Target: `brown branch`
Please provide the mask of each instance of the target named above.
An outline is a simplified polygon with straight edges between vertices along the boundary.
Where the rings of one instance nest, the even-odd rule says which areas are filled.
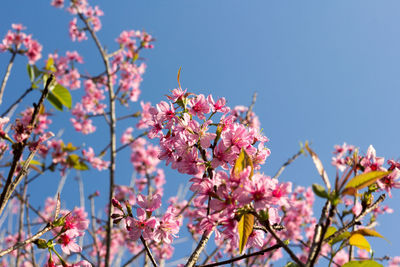
[[[314,266],[318,258],[321,251],[322,246],[324,237],[328,228],[330,225],[333,218],[335,214],[336,206],[331,204],[330,200],[328,200],[325,205],[321,215],[320,221],[316,227],[314,234],[314,236],[309,255],[307,262],[307,266]],[[329,212],[327,217],[326,218],[326,213],[329,208]]]
[[[186,264],[185,267],[194,267],[199,257],[201,252],[202,252],[210,237],[214,230],[215,226],[210,230],[205,230],[200,241],[199,242],[196,248],[191,255]]]
[[[16,187],[21,180],[26,174],[31,161],[35,155],[36,151],[32,151],[29,155],[17,176],[13,181],[13,178],[15,173],[20,159],[22,155],[23,151],[27,144],[27,139],[23,142],[14,144],[13,155],[13,161],[10,168],[7,179],[0,197],[0,214],[2,213],[11,195],[14,191]],[[39,100],[38,104],[34,104],[34,109],[31,120],[28,126],[28,128],[34,129],[36,124],[37,118],[39,114],[40,109],[49,92],[49,87],[51,83],[54,79],[54,75],[49,75],[51,76],[47,79],[45,87]]]
[[[280,244],[277,244],[273,246],[253,253],[247,254],[224,261],[214,263],[210,264],[202,265],[197,265],[197,267],[211,267],[218,266],[226,264],[228,264],[244,259],[252,257],[258,255],[262,255],[265,253],[278,249],[282,247]]]

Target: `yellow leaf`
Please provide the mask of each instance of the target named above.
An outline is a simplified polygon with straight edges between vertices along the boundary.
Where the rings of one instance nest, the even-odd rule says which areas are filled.
[[[368,229],[364,228],[353,232],[354,233],[358,233],[364,236],[370,236],[382,238],[386,240],[388,243],[389,241],[379,233],[372,229]]]
[[[374,183],[378,180],[386,176],[392,172],[390,171],[386,171],[388,172],[382,171],[372,171],[370,172],[361,174],[354,177],[349,181],[345,187],[345,189],[349,188],[353,188],[357,190],[361,189],[370,185]]]
[[[368,253],[371,249],[369,242],[366,239],[363,235],[358,233],[353,233],[349,239],[349,244],[357,247],[361,249],[364,249],[368,251]]]
[[[324,239],[325,239],[334,234],[337,230],[335,227],[331,226],[327,229],[327,230],[325,234]],[[332,242],[331,240],[330,244]]]
[[[252,232],[254,223],[254,216],[251,214],[246,213],[244,214],[243,214],[238,224],[239,242],[240,255],[241,254],[242,254],[244,248],[247,242],[248,238]]]
[[[253,163],[250,157],[244,149],[242,148],[240,153],[238,157],[235,162],[233,170],[233,176],[235,177],[239,177],[241,172],[245,169],[250,166],[251,168],[251,170],[249,178],[251,179],[252,175],[253,177],[254,170]]]

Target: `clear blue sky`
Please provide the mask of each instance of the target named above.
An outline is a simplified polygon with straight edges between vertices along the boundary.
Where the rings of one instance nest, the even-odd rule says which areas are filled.
[[[332,180],[336,172],[330,167],[333,145],[345,142],[355,145],[365,152],[370,144],[374,145],[379,155],[389,159],[398,159],[400,154],[399,130],[400,68],[400,2],[364,0],[354,1],[256,1],[222,0],[186,1],[134,1],[130,0],[110,1],[96,1],[106,14],[102,19],[103,28],[99,34],[101,40],[111,48],[115,48],[114,40],[123,29],[145,29],[157,39],[154,50],[144,53],[148,67],[143,81],[141,99],[155,103],[163,99],[168,90],[176,87],[176,72],[182,65],[181,84],[192,92],[225,96],[229,105],[248,105],[255,90],[258,94],[255,112],[259,115],[263,130],[271,140],[269,144],[272,154],[263,168],[264,172],[272,175],[288,157],[297,151],[299,141],[310,140],[314,149],[326,166]],[[68,36],[68,23],[71,17],[65,12],[52,8],[49,1],[19,1],[3,0],[0,11],[0,33],[1,39],[13,22],[22,23],[28,27],[27,32],[44,45],[44,56],[56,50],[63,54],[67,50],[82,51],[86,65],[79,70],[97,71],[100,60],[92,42],[72,43]],[[381,224],[377,229],[390,240],[391,244],[381,240],[370,240],[378,256],[394,255],[400,251],[400,231],[397,223],[400,219],[400,192],[395,191],[393,198],[387,201],[395,210],[394,214],[382,217]],[[284,173],[281,179],[303,185],[310,185],[315,182],[322,183],[309,157],[300,159]],[[25,66],[27,60],[19,58],[11,77],[5,97],[9,97],[28,85]],[[175,172],[168,172],[167,180],[173,187],[168,193],[173,194],[177,184],[186,183],[186,177],[177,176]],[[120,167],[120,184],[130,179],[131,167],[126,163],[126,169]],[[71,195],[71,200],[76,197],[77,191],[71,177],[70,185],[64,190]],[[0,54],[0,74],[3,75],[9,55]],[[85,188],[89,194],[99,186],[99,182],[90,182],[89,178],[84,181],[95,188]],[[107,179],[105,172],[101,179],[104,191]],[[48,194],[54,194],[56,188],[48,187]],[[42,186],[36,185],[39,193]]]

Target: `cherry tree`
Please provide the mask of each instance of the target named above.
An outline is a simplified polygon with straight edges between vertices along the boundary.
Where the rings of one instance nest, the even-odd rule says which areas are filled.
[[[335,179],[329,178],[322,162],[307,141],[273,176],[260,172],[271,153],[268,147],[269,139],[264,134],[253,108],[256,103],[256,94],[250,106],[229,107],[225,98],[199,94],[180,85],[180,69],[177,75],[177,85],[155,104],[139,101],[142,78],[147,66],[141,56],[156,45],[152,35],[142,30],[125,30],[115,37],[117,49],[109,51],[96,34],[102,29],[101,18],[104,14],[100,7],[91,5],[85,0],[52,0],[51,5],[71,15],[68,32],[73,42],[91,42],[98,54],[103,71],[92,74],[82,70],[86,58],[77,51],[54,52],[46,56],[42,55],[42,46],[24,25],[13,23],[0,44],[1,56],[11,56],[0,87],[0,157],[3,170],[1,174],[0,225],[3,229],[3,218],[16,218],[17,223],[3,234],[0,255],[2,266],[127,266],[138,263],[148,266],[165,266],[177,254],[179,266],[218,266],[222,265],[271,266],[275,264],[290,266],[314,266],[318,263],[331,266],[365,266],[400,265],[400,258],[374,254],[367,237],[385,238],[375,229],[380,215],[393,211],[383,203],[387,195],[391,197],[392,189],[400,187],[400,162],[378,157],[373,146],[368,147],[366,154],[361,154],[359,148],[346,144],[334,146],[332,163],[336,168]],[[62,210],[63,195],[48,197],[42,207],[35,207],[30,200],[36,196],[30,189],[31,182],[39,183],[42,175],[61,176],[60,187],[69,171],[84,176],[89,171],[108,178],[107,192],[94,191],[89,196],[89,204]],[[309,155],[322,181],[307,188],[278,180],[285,168],[302,155]],[[2,99],[15,61],[24,59],[28,58],[27,71],[30,83],[25,91],[16,93],[17,99]],[[172,168],[185,176],[191,195],[180,194],[167,198],[163,189],[174,184],[164,173],[164,168]],[[62,113],[68,113],[70,126],[88,142],[87,146],[53,132],[53,122]],[[129,161],[133,166],[135,178],[130,185],[118,184],[116,172],[120,161]],[[179,253],[174,251],[177,238],[183,235],[192,238],[195,246]],[[90,144],[91,136],[99,134],[98,125],[102,123],[107,126],[108,135],[102,144]],[[106,196],[107,206],[96,209],[95,204],[101,195]],[[26,99],[33,91],[40,95],[32,106]],[[136,119],[127,129],[121,129],[119,121]],[[320,212],[313,209],[316,198],[324,204]],[[121,151],[129,150],[131,158],[121,157]]]

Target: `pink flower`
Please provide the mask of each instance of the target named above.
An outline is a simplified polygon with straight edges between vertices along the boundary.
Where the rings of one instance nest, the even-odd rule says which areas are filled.
[[[208,114],[210,111],[210,107],[203,94],[199,94],[201,95],[197,95],[196,97],[189,100],[189,105],[191,106],[190,113],[191,114],[198,117],[200,119],[205,119],[205,118],[204,114]]]
[[[230,110],[230,108],[225,106],[226,105],[226,101],[224,97],[218,99],[216,103],[211,95],[210,94],[207,98],[208,102],[212,105],[212,112],[221,112],[225,114],[227,114]]]
[[[98,169],[99,171],[107,169],[109,165],[109,162],[107,161],[102,160],[100,157],[96,157],[94,152],[93,148],[89,147],[90,148],[86,151],[87,150],[82,150],[82,152],[84,159],[88,161],[92,166],[94,168]]]
[[[167,210],[162,218],[159,222],[158,226],[154,233],[154,238],[163,242],[167,244],[171,244],[172,242],[173,237],[177,237],[177,233],[178,233],[182,222],[182,218],[177,218],[175,209],[173,206],[169,206]]]
[[[382,166],[384,163],[384,158],[380,157],[376,157],[376,151],[371,144],[368,148],[367,153],[367,155],[360,161],[360,165],[361,165],[365,168],[364,172],[374,171],[378,170],[387,171]]]
[[[155,196],[148,196],[146,197],[141,194],[138,194],[137,197],[137,204],[147,212],[151,212],[157,209],[161,206],[161,196],[158,194],[153,195]]]
[[[181,100],[185,97],[187,90],[188,89],[183,90],[180,88],[176,88],[178,89],[174,89],[171,91],[171,95],[167,95],[167,98],[172,101],[175,102],[179,100]]]
[[[80,30],[77,25],[77,18],[72,18],[74,19],[70,21],[69,26],[69,34],[72,40],[72,41],[76,41],[76,40],[80,42],[80,41],[87,40],[87,38],[86,34],[84,30]]]
[[[57,8],[62,8],[64,5],[64,0],[52,0],[51,5]]]
[[[150,240],[153,238],[154,234],[153,232],[156,227],[157,223],[157,221],[155,217],[146,218],[146,213],[143,209],[139,208],[137,210],[137,219],[130,217],[127,218],[127,228],[129,232],[129,237],[134,241],[139,239],[141,235],[142,235],[145,240]]]
[[[58,242],[61,244],[61,248],[65,254],[69,255],[72,252],[80,252],[83,250],[82,249],[76,242],[75,238],[79,236],[80,235],[77,229],[70,229],[66,231],[59,237]]]

